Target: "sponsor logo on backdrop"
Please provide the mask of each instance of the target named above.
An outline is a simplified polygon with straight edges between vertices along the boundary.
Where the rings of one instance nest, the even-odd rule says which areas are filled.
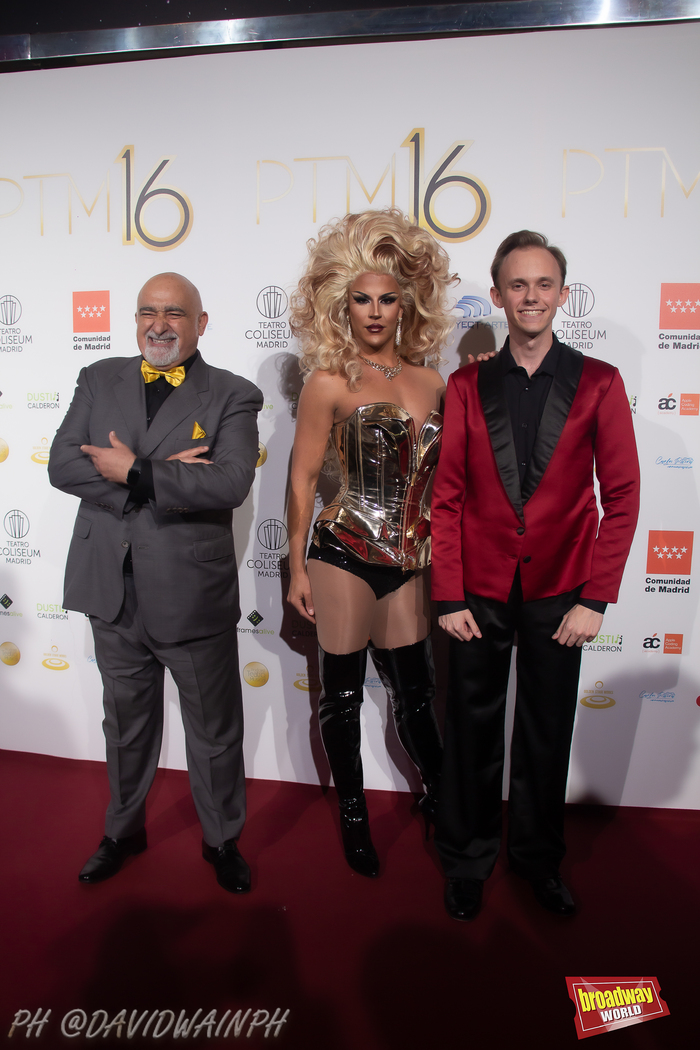
[[[0,400],[0,406],[0,410],[7,410],[12,409],[13,405],[10,403],[5,402]],[[0,391],[0,399],[2,399],[3,395],[3,391]]]
[[[0,549],[0,555],[4,555],[6,564],[31,564],[33,558],[41,557],[40,549],[31,548],[28,541],[23,538],[29,533],[30,525],[28,516],[22,510],[14,509],[6,513],[3,520],[4,529],[9,539],[5,540],[3,545]]]
[[[32,450],[31,461],[44,466],[48,465],[49,459],[50,444],[48,438],[44,437],[39,445],[34,445]]]
[[[22,315],[22,306],[19,300],[15,296],[8,294],[0,295],[0,352],[15,353],[22,353],[25,345],[33,344],[33,336],[23,332],[18,323]]]
[[[54,645],[49,653],[45,653],[42,662],[42,666],[53,671],[62,671],[68,669],[70,665],[67,660],[65,654],[58,653],[58,647]]]
[[[39,392],[30,390],[27,394],[27,408],[35,410],[54,410],[60,407],[59,391],[47,391]]]
[[[268,453],[265,445],[261,442],[259,442],[258,447],[258,458],[256,462],[256,468],[260,467],[266,462]]]
[[[666,654],[678,655],[682,654],[683,638],[683,634],[664,634],[663,642],[657,631],[652,636],[648,636],[643,639],[642,647],[647,653],[652,652],[662,652]]]
[[[263,288],[258,295],[256,301],[257,310],[265,320],[257,320],[245,332],[245,338],[255,342],[257,349],[286,349],[292,336],[291,330],[285,320],[279,320],[287,310],[288,304],[287,295],[281,287],[274,285]]]
[[[16,665],[19,661],[21,656],[20,651],[16,644],[9,641],[0,643],[0,660],[5,664],[9,666]]]
[[[568,992],[576,1007],[575,1022],[576,1031],[579,1039],[586,1038],[600,1033],[613,1031],[670,1014],[668,1008],[660,996],[658,978],[566,977]]]
[[[262,521],[257,530],[257,539],[263,549],[256,552],[256,557],[247,560],[247,567],[256,570],[257,577],[288,578],[288,555],[277,553],[285,547],[288,537],[287,529],[283,521],[273,518]]]
[[[666,283],[661,285],[659,324],[659,349],[700,350],[700,283]]]
[[[14,604],[13,599],[6,593],[0,596],[0,616],[17,617],[21,618],[23,614],[21,612],[13,611],[9,611],[10,607]]]
[[[68,611],[64,609],[60,603],[37,603],[36,608],[36,614],[37,618],[60,620],[68,620]]]
[[[110,333],[110,294],[108,290],[73,292],[73,333],[73,349],[77,351],[102,351],[111,349],[111,336],[103,333]]]
[[[607,332],[596,327],[593,321],[582,320],[594,309],[595,297],[591,287],[581,283],[570,284],[570,293],[566,303],[559,309],[571,319],[567,321],[560,316],[556,322],[556,334],[559,339],[576,349],[583,350],[592,350],[596,341],[607,340]]]
[[[457,302],[455,309],[461,310],[463,316],[456,323],[456,328],[469,329],[481,325],[485,325],[494,329],[499,328],[507,328],[507,321],[502,318],[491,318],[492,310],[492,305],[489,300],[483,297],[471,294],[466,294]]]
[[[237,627],[237,632],[241,633],[259,635],[274,635],[276,631],[269,629],[259,628],[259,624],[263,622],[264,617],[255,609],[247,615],[247,620],[252,624],[252,628]]]
[[[19,322],[22,312],[22,307],[20,301],[12,295],[6,294],[0,298],[0,324],[4,327],[13,326]]]
[[[666,690],[657,692],[655,691],[643,691],[639,695],[639,699],[647,699],[651,701],[668,703],[675,700],[675,691]]]
[[[589,643],[584,644],[582,648],[586,651],[621,653],[623,646],[623,638],[622,634],[599,634]]]
[[[248,684],[254,687],[261,687],[265,685],[269,679],[269,672],[265,665],[258,661],[252,661],[245,665],[243,669],[243,678]]]
[[[378,688],[382,688],[382,683],[378,676],[369,676],[364,679],[363,687],[373,689]]]
[[[688,470],[693,468],[694,461],[693,457],[668,457],[658,456],[655,461],[655,465],[670,469]]]
[[[187,196],[177,188],[159,183],[175,156],[163,156],[141,183],[143,168],[137,180],[136,152],[133,144],[123,146],[114,162],[122,164],[121,223],[111,223],[110,206],[110,170],[113,154],[111,149],[105,156],[105,174],[91,202],[92,184],[86,198],[72,173],[62,171],[50,173],[23,175],[23,180],[29,180],[26,195],[18,181],[4,177],[4,182],[13,184],[18,192],[19,200],[14,209],[4,214],[9,215],[25,207],[27,222],[43,237],[46,231],[74,234],[74,212],[80,202],[86,216],[76,228],[76,232],[86,232],[94,211],[96,216],[91,225],[106,226],[107,233],[121,231],[122,244],[129,247],[137,241],[150,250],[163,251],[175,248],[185,240],[193,227],[193,207]],[[162,200],[175,205],[177,215],[174,227],[153,232],[146,227],[146,207],[153,200]],[[101,195],[103,204],[95,211]],[[160,219],[162,209],[156,209]],[[55,162],[48,160],[49,168]]]
[[[292,683],[294,687],[302,691],[309,692],[320,692],[322,687],[320,682],[316,676],[310,675],[306,672],[301,673],[297,672],[295,681]]]
[[[613,695],[613,690],[604,690],[604,681],[600,681],[595,683],[594,689],[584,689],[584,694],[580,699],[580,704],[588,708],[597,709],[606,709],[616,705]]]
[[[581,318],[586,316],[591,313],[595,304],[595,297],[591,288],[585,284],[579,283],[569,285],[569,295],[567,300],[560,309],[571,318]]]
[[[636,413],[637,407],[637,395],[630,395],[628,399],[629,400],[630,410],[633,415],[637,414]]]
[[[472,174],[457,170],[453,167],[474,144],[474,139],[455,141],[434,165],[432,150],[428,156],[424,128],[413,128],[400,146],[407,150],[408,202],[399,206],[414,222],[427,229],[439,240],[456,243],[468,240],[482,231],[490,218],[491,200],[486,186]],[[294,165],[312,164],[310,211],[312,222],[317,223],[318,206],[317,187],[320,179],[325,192],[335,185],[339,195],[338,212],[363,211],[362,198],[355,204],[359,189],[368,203],[376,208],[396,204],[396,152],[392,154],[374,189],[366,186],[359,171],[348,154],[330,155],[321,147],[318,151],[319,155],[293,158]],[[260,224],[264,208],[265,219],[273,217],[268,206],[287,197],[296,187],[296,194],[305,192],[306,179],[295,178],[295,172],[287,163],[274,159],[256,161],[256,222]],[[436,201],[444,189],[450,189],[449,198],[455,210],[450,225],[437,213]],[[386,180],[384,198],[374,201]],[[297,167],[295,171],[299,174],[305,169]],[[344,197],[344,208],[339,206]]]
[[[10,449],[8,443],[2,438],[0,438],[0,463],[4,462],[8,457]]]
[[[694,416],[700,414],[700,394],[690,393],[683,393],[679,394],[670,393],[667,395],[663,396],[658,399],[657,406],[658,413],[662,415],[687,416]]]
[[[304,619],[298,619],[292,616],[289,621],[293,638],[306,637],[316,637],[317,632],[314,624]]]
[[[649,534],[646,569],[647,573],[645,591],[664,593],[690,593],[693,541],[694,533],[690,531],[650,530]]]

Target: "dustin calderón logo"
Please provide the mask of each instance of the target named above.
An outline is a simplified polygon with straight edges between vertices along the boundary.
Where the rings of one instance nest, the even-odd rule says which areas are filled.
[[[58,391],[27,391],[27,408],[37,410],[54,410],[60,408],[60,397]]]
[[[622,634],[599,634],[591,642],[583,645],[583,650],[588,651],[603,652],[622,653],[623,639]]]
[[[0,548],[0,555],[5,556],[5,562],[9,564],[23,564],[30,565],[33,559],[41,557],[40,549],[31,547],[29,542],[25,538],[30,530],[30,522],[28,516],[21,510],[16,509],[6,512],[3,521],[5,531],[8,537]]]

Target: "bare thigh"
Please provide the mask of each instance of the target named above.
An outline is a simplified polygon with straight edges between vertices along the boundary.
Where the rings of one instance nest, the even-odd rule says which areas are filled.
[[[429,605],[424,582],[424,570],[418,573],[397,590],[378,601],[369,585],[357,576],[334,565],[311,559],[307,567],[313,597],[318,638],[321,648],[330,653],[343,654],[357,651],[365,647],[370,639],[379,648],[393,648],[414,643],[426,637],[430,630]]]

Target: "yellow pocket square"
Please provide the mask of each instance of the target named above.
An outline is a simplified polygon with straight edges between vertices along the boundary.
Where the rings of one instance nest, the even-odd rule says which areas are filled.
[[[201,439],[206,437],[206,433],[202,427],[195,421],[192,434],[192,439]]]

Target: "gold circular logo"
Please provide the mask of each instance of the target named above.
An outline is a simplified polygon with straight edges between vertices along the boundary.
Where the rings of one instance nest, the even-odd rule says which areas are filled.
[[[12,642],[7,641],[0,644],[0,660],[7,665],[11,666],[17,664],[20,659],[20,651],[16,645]]]
[[[267,449],[265,445],[261,442],[259,442],[258,449],[258,458],[256,464],[256,468],[262,466],[266,462],[267,458]]]
[[[47,656],[42,662],[42,666],[48,669],[59,671],[69,668],[69,663],[59,655],[57,646],[52,646],[51,648],[52,656]]]
[[[302,691],[310,692],[311,691],[318,692],[321,688],[321,683],[316,679],[311,679],[307,677],[300,677],[293,682],[294,687]]]
[[[6,460],[9,454],[9,446],[4,439],[0,438],[0,463]]]
[[[36,463],[43,465],[47,465],[49,461],[49,444],[48,440],[45,436],[41,441],[42,448],[34,452],[31,457],[31,460]]]
[[[266,666],[262,662],[254,661],[245,665],[243,669],[243,676],[246,682],[254,687],[260,687],[266,684],[269,678],[269,672]]]
[[[580,699],[580,703],[584,706],[594,709],[606,709],[615,706],[615,701],[610,693],[606,694],[602,692],[597,692],[585,696]],[[604,687],[604,682],[600,681],[595,683],[594,689],[602,691]]]

